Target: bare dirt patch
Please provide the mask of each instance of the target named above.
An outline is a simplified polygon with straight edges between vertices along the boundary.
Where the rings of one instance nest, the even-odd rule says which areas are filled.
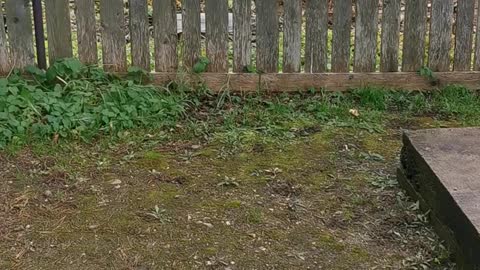
[[[224,154],[224,147],[217,143],[198,145],[185,143],[136,147],[131,145],[104,147],[99,144],[66,147],[45,154],[22,150],[13,156],[1,155],[0,212],[0,269],[15,269],[160,269],[166,268],[185,269],[400,269],[453,268],[445,250],[414,202],[409,201],[397,185],[394,175],[401,143],[399,130],[395,128],[376,133],[346,128],[322,128],[280,144],[258,144],[250,149]]]

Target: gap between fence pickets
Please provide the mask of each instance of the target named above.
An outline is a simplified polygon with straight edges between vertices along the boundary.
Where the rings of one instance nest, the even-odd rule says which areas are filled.
[[[193,87],[204,84],[210,89],[217,92],[222,91],[252,92],[256,91],[277,92],[283,92],[302,91],[314,89],[319,90],[321,89],[331,91],[346,91],[352,89],[364,87],[376,87],[397,90],[436,90],[449,85],[460,85],[473,90],[480,90],[480,72],[473,71],[471,72],[439,72],[434,74],[434,80],[420,76],[417,72],[367,73],[270,73],[266,74],[244,73],[210,73],[196,74],[174,73],[152,73],[152,84],[160,86],[165,86],[171,82],[184,83]]]

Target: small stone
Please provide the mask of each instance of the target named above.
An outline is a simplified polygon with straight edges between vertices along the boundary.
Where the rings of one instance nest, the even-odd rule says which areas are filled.
[[[93,230],[99,227],[99,225],[95,225],[97,224],[93,225],[89,225],[88,228],[92,230]]]
[[[115,185],[119,185],[123,182],[122,181],[118,179],[115,179],[111,181],[110,184]]]
[[[191,149],[196,150],[200,149],[202,147],[199,145],[193,145],[192,144]]]
[[[45,196],[47,197],[51,197],[53,195],[52,191],[48,190],[47,189],[44,193]]]
[[[209,228],[213,228],[214,227],[213,224],[205,222],[198,221],[197,224],[201,224]]]

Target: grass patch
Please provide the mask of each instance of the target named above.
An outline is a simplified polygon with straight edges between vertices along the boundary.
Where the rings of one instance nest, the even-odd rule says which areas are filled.
[[[317,92],[273,95],[252,94],[241,95],[225,91],[217,95],[211,93],[204,85],[195,90],[177,82],[164,89],[141,83],[149,76],[142,70],[131,68],[127,78],[121,79],[104,72],[100,69],[84,66],[75,59],[65,59],[57,62],[45,72],[34,68],[29,68],[30,77],[24,77],[15,71],[8,79],[0,79],[0,148],[50,141],[56,143],[60,140],[71,139],[89,142],[101,136],[110,136],[112,140],[145,140],[144,136],[156,136],[163,141],[179,136],[186,140],[198,140],[217,141],[225,146],[226,152],[243,148],[252,149],[256,146],[301,136],[311,130],[325,126],[358,128],[372,132],[382,132],[389,114],[398,113],[405,116],[434,114],[443,119],[455,119],[467,125],[479,124],[480,99],[477,93],[460,86],[449,86],[437,92],[428,93],[391,91],[387,89],[375,88],[355,89],[348,93],[332,92]]]

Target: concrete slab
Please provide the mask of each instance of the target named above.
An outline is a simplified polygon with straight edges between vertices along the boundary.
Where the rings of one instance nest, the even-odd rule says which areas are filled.
[[[401,166],[398,171],[399,183],[414,197],[419,200],[424,210],[431,210],[430,215],[433,224],[439,234],[454,252],[460,269],[480,269],[480,128],[466,128],[462,129],[437,129],[406,132],[403,137],[404,144],[401,156]]]

